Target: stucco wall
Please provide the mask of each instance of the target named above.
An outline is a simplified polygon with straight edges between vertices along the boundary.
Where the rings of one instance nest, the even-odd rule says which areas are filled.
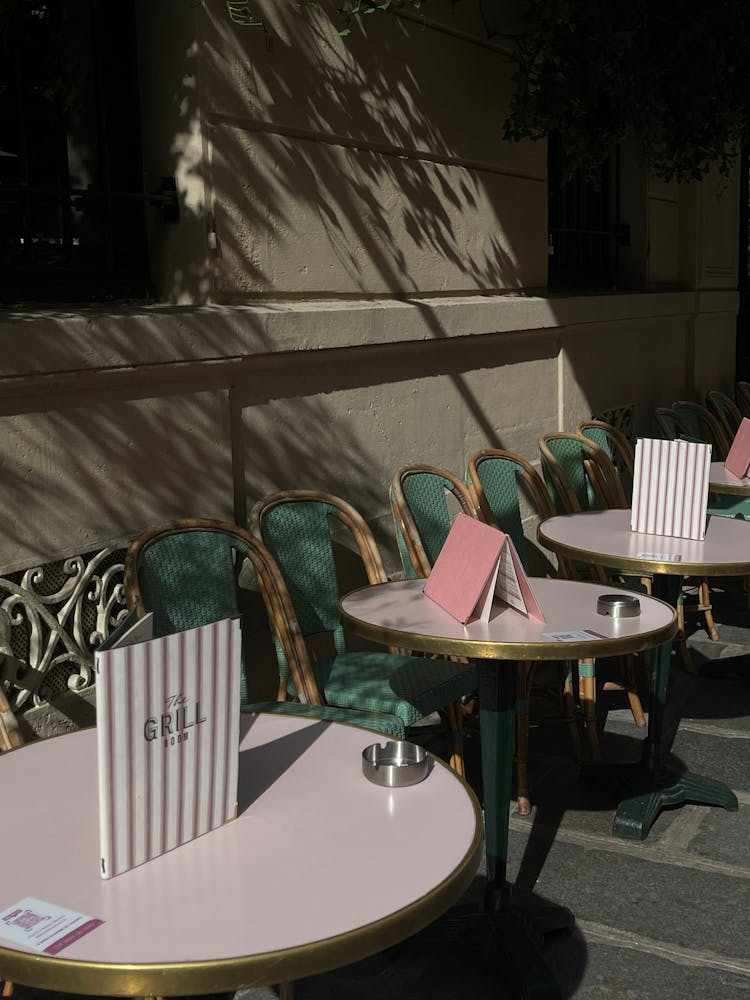
[[[476,4],[430,3],[428,17],[366,17],[346,41],[337,35],[333,1],[318,10],[264,0],[253,2],[267,29],[233,26],[222,0],[143,2],[138,3],[145,186],[168,174],[176,176],[182,220],[172,227],[152,216],[152,267],[163,305],[21,313],[0,318],[1,497],[9,519],[0,539],[0,568],[16,568],[133,535],[149,523],[182,514],[244,518],[256,497],[278,487],[319,486],[341,493],[361,507],[391,547],[386,483],[402,464],[426,460],[462,472],[469,452],[500,444],[534,458],[537,436],[610,408],[635,402],[641,432],[648,432],[651,407],[733,382],[737,185],[708,182],[683,188],[650,182],[630,152],[626,203],[634,235],[626,260],[632,278],[690,290],[548,298],[539,292],[546,281],[546,151],[543,143],[503,144],[500,125],[510,92],[510,68],[498,38],[488,38]]]
[[[0,540],[0,573],[112,542],[126,542],[149,524],[181,515],[245,519],[256,498],[277,488],[322,488],[340,494],[360,508],[376,528],[392,570],[396,563],[387,498],[387,483],[400,466],[421,460],[462,472],[471,451],[501,445],[536,460],[536,439],[543,431],[567,428],[603,409],[636,402],[640,432],[648,432],[651,407],[711,386],[731,388],[735,293],[707,292],[561,298],[486,296],[382,303],[294,302],[252,306],[158,307],[79,314],[26,313],[0,317],[0,340],[5,346],[0,372],[0,432],[3,442],[0,496],[7,519]]]

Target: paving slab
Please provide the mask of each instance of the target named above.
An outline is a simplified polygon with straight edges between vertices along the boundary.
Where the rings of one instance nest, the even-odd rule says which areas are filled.
[[[656,860],[638,845],[628,841],[625,849],[613,840],[607,850],[588,843],[565,843],[558,837],[546,850],[543,867],[538,872],[533,891],[551,902],[569,907],[579,921],[615,928],[632,935],[640,935],[678,947],[706,950],[748,963],[750,973],[750,942],[745,915],[750,911],[750,879],[732,873],[710,871],[693,864],[687,851],[680,859]],[[522,873],[524,861],[519,861],[512,846],[512,866]]]
[[[574,965],[574,976],[569,975],[569,957],[566,943],[563,938],[550,941],[545,949],[545,958],[557,977],[564,1000],[692,1000],[747,1000],[750,990],[750,975],[720,968],[702,966],[680,955],[670,959],[651,953],[647,942],[630,941],[616,945],[602,943],[593,939],[590,930],[586,942],[585,966],[581,975],[578,970],[578,964]]]
[[[722,809],[707,810],[696,833],[689,842],[688,850],[698,856],[728,865],[744,873],[743,877],[750,878],[750,806],[740,802],[740,810],[734,814]]]
[[[699,732],[681,727],[675,738],[670,752],[666,758],[666,764],[671,767],[686,768],[698,774],[723,782],[735,791],[750,792],[750,740],[746,738],[734,738],[721,735],[720,730],[715,733]]]

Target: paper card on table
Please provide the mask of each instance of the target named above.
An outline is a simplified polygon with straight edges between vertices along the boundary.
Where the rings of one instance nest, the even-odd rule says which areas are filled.
[[[239,619],[227,619],[155,639],[148,637],[149,615],[134,626],[128,621],[95,652],[100,845],[100,875],[106,879],[131,869],[222,825],[236,815],[238,782],[241,646]]]
[[[461,513],[457,517],[424,587],[424,593],[462,623],[472,618],[488,621],[495,596],[523,614],[545,621],[543,614],[535,598],[511,538],[500,530]]]
[[[604,635],[593,630],[589,629],[578,629],[569,631],[559,632],[543,633],[542,637],[551,641],[564,642],[568,642],[589,641],[593,639],[605,639]]]
[[[74,942],[103,924],[103,920],[94,918],[62,906],[32,897],[26,897],[18,902],[0,911],[0,938],[22,945],[39,952],[55,955]]]
[[[706,528],[711,446],[705,443],[680,440],[671,441],[643,438],[636,442],[631,521],[631,530],[648,534],[704,540]]]
[[[746,476],[750,467],[750,419],[743,418],[738,429],[724,463],[725,470],[740,479]]]

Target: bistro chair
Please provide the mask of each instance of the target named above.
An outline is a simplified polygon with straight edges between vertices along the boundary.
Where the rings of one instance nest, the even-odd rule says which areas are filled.
[[[287,668],[279,680],[277,701],[249,702],[247,680],[248,650],[244,650],[241,686],[241,704],[244,711],[276,712],[309,718],[348,722],[400,739],[404,734],[404,725],[387,714],[326,705],[312,673],[303,647],[295,631],[294,612],[282,577],[271,555],[259,541],[243,528],[223,521],[206,519],[184,519],[148,528],[131,543],[125,559],[125,594],[127,606],[135,609],[139,618],[151,611],[155,638],[240,614],[238,577],[246,559],[252,565],[265,608]]]
[[[542,435],[539,440],[542,474],[557,513],[572,513],[577,511],[627,507],[628,503],[616,468],[604,450],[592,440],[577,432],[553,432]]]
[[[706,407],[721,424],[730,443],[732,442],[744,416],[733,399],[719,390],[709,390],[706,395]]]
[[[692,438],[710,444],[712,449],[712,460],[717,461],[724,461],[731,445],[731,440],[721,423],[705,406],[696,402],[681,400],[672,404],[673,410],[688,428]]]
[[[550,495],[559,513],[570,514],[586,510],[623,509],[629,506],[618,471],[604,449],[581,433],[551,432],[540,437],[539,444],[542,468]],[[596,706],[596,673],[594,660],[581,660],[579,664],[579,692],[589,740],[594,755],[599,757]],[[635,724],[641,727],[645,725],[645,717],[637,689],[634,657],[628,657],[622,665],[623,682],[607,682],[603,689],[625,690]],[[627,581],[627,574],[609,574],[599,566],[583,567],[572,566],[572,575],[604,583],[614,575],[618,586],[634,585],[636,589],[649,592],[649,581],[640,576],[631,585]]]
[[[735,387],[735,397],[738,408],[743,416],[750,418],[750,382],[744,381],[737,381]]]
[[[592,441],[601,448],[612,462],[618,473],[626,501],[629,507],[631,502],[634,471],[634,450],[630,441],[623,432],[608,423],[593,419],[579,423],[577,432]]]
[[[453,738],[451,765],[458,773],[463,774],[463,752],[460,715],[454,703],[477,690],[477,677],[474,665],[380,651],[349,651],[338,611],[340,593],[332,528],[343,529],[355,548],[370,584],[386,582],[387,578],[375,540],[364,519],[351,505],[331,494],[314,491],[290,491],[277,493],[258,501],[251,514],[251,531],[272,552],[287,586],[295,614],[294,625],[295,633],[306,639],[329,637],[332,648],[305,662],[305,669],[312,675],[329,705],[366,710],[394,718],[405,729],[435,712],[445,710]],[[277,647],[282,675],[287,671],[283,649]],[[301,655],[308,655],[303,643]]]
[[[406,578],[427,577],[449,533],[455,514],[460,511],[474,518],[479,517],[479,509],[471,487],[448,470],[434,466],[417,464],[402,468],[392,479],[389,493],[396,533],[396,538]]]
[[[700,434],[699,426],[695,418],[690,423],[687,408],[657,407],[654,411],[654,428],[661,437],[668,440],[706,441]],[[702,578],[698,584],[697,604],[690,609],[703,614],[707,633],[712,640],[718,640],[718,634],[713,617],[708,578]],[[678,628],[676,640],[680,653],[684,669],[690,673],[694,669],[687,646],[686,640],[684,596],[681,592],[676,605]],[[710,505],[709,513],[723,514],[721,508],[713,509]]]
[[[485,449],[474,454],[468,460],[467,475],[478,503],[481,517],[485,522],[498,528],[510,536],[526,571],[532,575],[554,575],[554,568],[543,554],[529,543],[523,528],[523,514],[527,511],[539,521],[556,513],[541,477],[527,460],[512,452],[498,449]],[[517,807],[520,814],[529,814],[531,809],[528,775],[529,735],[529,700],[532,692],[536,662],[519,662],[517,682],[516,748]],[[569,725],[576,760],[581,758],[580,744],[575,723],[572,670],[565,664],[562,688],[563,714]]]
[[[691,440],[696,440],[693,436],[691,428],[677,412],[670,407],[656,407],[653,412],[653,418],[654,436],[666,440],[676,440],[680,439]]]

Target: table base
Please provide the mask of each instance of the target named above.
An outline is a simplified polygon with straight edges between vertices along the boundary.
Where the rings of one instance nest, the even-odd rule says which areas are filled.
[[[542,954],[546,935],[572,929],[574,925],[574,916],[567,908],[554,905],[522,902],[503,907],[495,912],[475,907],[456,907],[414,937],[394,948],[398,952],[416,950],[430,954],[459,950],[462,957],[487,969],[511,996],[531,1000],[561,1000],[561,991]]]
[[[723,783],[688,771],[677,772],[663,766],[655,772],[639,762],[628,764],[615,764],[597,763],[583,765],[581,772],[581,779],[592,784],[614,786],[626,794],[616,812],[613,824],[613,835],[628,840],[645,840],[651,827],[663,809],[691,803],[722,807],[730,811],[738,811],[738,800],[729,787]]]

